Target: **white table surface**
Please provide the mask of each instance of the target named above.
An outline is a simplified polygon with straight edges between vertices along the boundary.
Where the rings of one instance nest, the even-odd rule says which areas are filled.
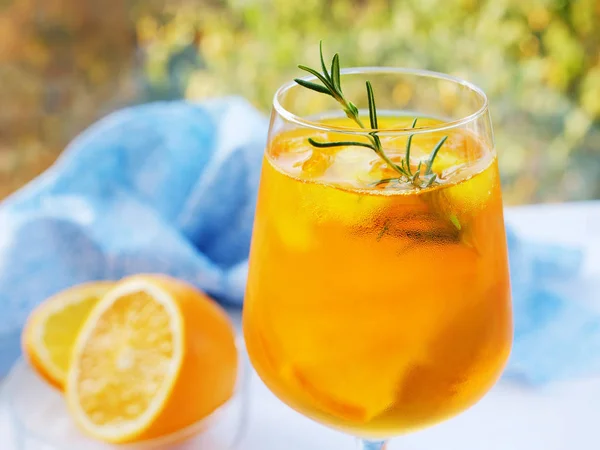
[[[478,404],[460,416],[428,430],[394,440],[389,450],[600,450],[600,376],[596,379],[587,379],[553,384],[538,390],[501,382]],[[600,260],[600,202],[546,205],[511,208],[507,211],[507,220],[521,235],[539,240],[585,245],[588,250],[584,267],[582,284],[576,288],[577,295],[600,306]],[[255,374],[251,380],[251,401],[248,427],[238,450],[343,450],[356,448],[353,439],[308,420],[284,405],[268,391]],[[13,450],[6,444],[8,433],[5,415],[0,410],[0,449]]]

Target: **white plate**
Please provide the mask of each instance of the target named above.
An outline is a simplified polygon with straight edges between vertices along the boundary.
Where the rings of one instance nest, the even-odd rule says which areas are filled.
[[[5,434],[8,434],[10,450],[162,450],[231,450],[241,438],[247,418],[249,404],[248,387],[249,368],[247,358],[241,355],[240,360],[240,374],[238,387],[233,398],[207,418],[179,432],[161,438],[134,444],[114,446],[97,441],[82,434],[71,419],[62,394],[50,386],[33,371],[27,363],[22,360],[18,361],[3,384],[0,399],[0,449],[6,449]],[[2,430],[2,423],[7,431]]]

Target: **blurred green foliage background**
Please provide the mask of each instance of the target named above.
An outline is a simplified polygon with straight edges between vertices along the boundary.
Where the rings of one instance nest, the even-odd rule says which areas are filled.
[[[71,138],[95,120],[118,107],[147,101],[185,97],[194,100],[216,95],[241,94],[267,114],[274,91],[283,82],[297,75],[296,63],[316,64],[318,40],[323,39],[328,50],[340,52],[343,65],[391,65],[430,69],[460,76],[480,85],[489,95],[507,203],[577,200],[600,197],[600,0],[301,0],[87,0],[0,0],[0,199],[49,166]]]

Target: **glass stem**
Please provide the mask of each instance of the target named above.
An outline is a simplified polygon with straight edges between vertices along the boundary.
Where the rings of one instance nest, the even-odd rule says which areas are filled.
[[[387,448],[386,441],[372,441],[360,440],[358,449],[361,450],[384,450]]]

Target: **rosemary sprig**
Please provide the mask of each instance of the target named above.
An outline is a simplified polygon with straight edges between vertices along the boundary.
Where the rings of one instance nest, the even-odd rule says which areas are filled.
[[[437,174],[432,172],[433,163],[440,149],[446,141],[447,136],[443,137],[435,146],[425,164],[421,161],[414,172],[411,167],[410,158],[413,133],[408,136],[405,155],[399,164],[394,163],[385,152],[380,138],[378,134],[378,121],[374,93],[370,81],[366,81],[366,86],[369,111],[369,123],[371,131],[366,136],[369,142],[348,141],[328,142],[322,142],[309,138],[308,143],[317,148],[326,148],[348,146],[358,146],[372,149],[389,167],[397,173],[397,177],[382,179],[374,184],[378,185],[392,183],[409,183],[418,188],[427,188],[437,183]],[[321,40],[319,48],[322,73],[309,67],[302,65],[297,66],[316,77],[321,84],[297,78],[295,82],[304,87],[313,91],[331,96],[340,104],[347,117],[352,120],[362,129],[366,129],[360,117],[359,111],[356,105],[344,96],[341,86],[340,65],[338,52],[333,56],[329,72],[324,60]],[[418,118],[414,118],[411,128],[415,128]]]

